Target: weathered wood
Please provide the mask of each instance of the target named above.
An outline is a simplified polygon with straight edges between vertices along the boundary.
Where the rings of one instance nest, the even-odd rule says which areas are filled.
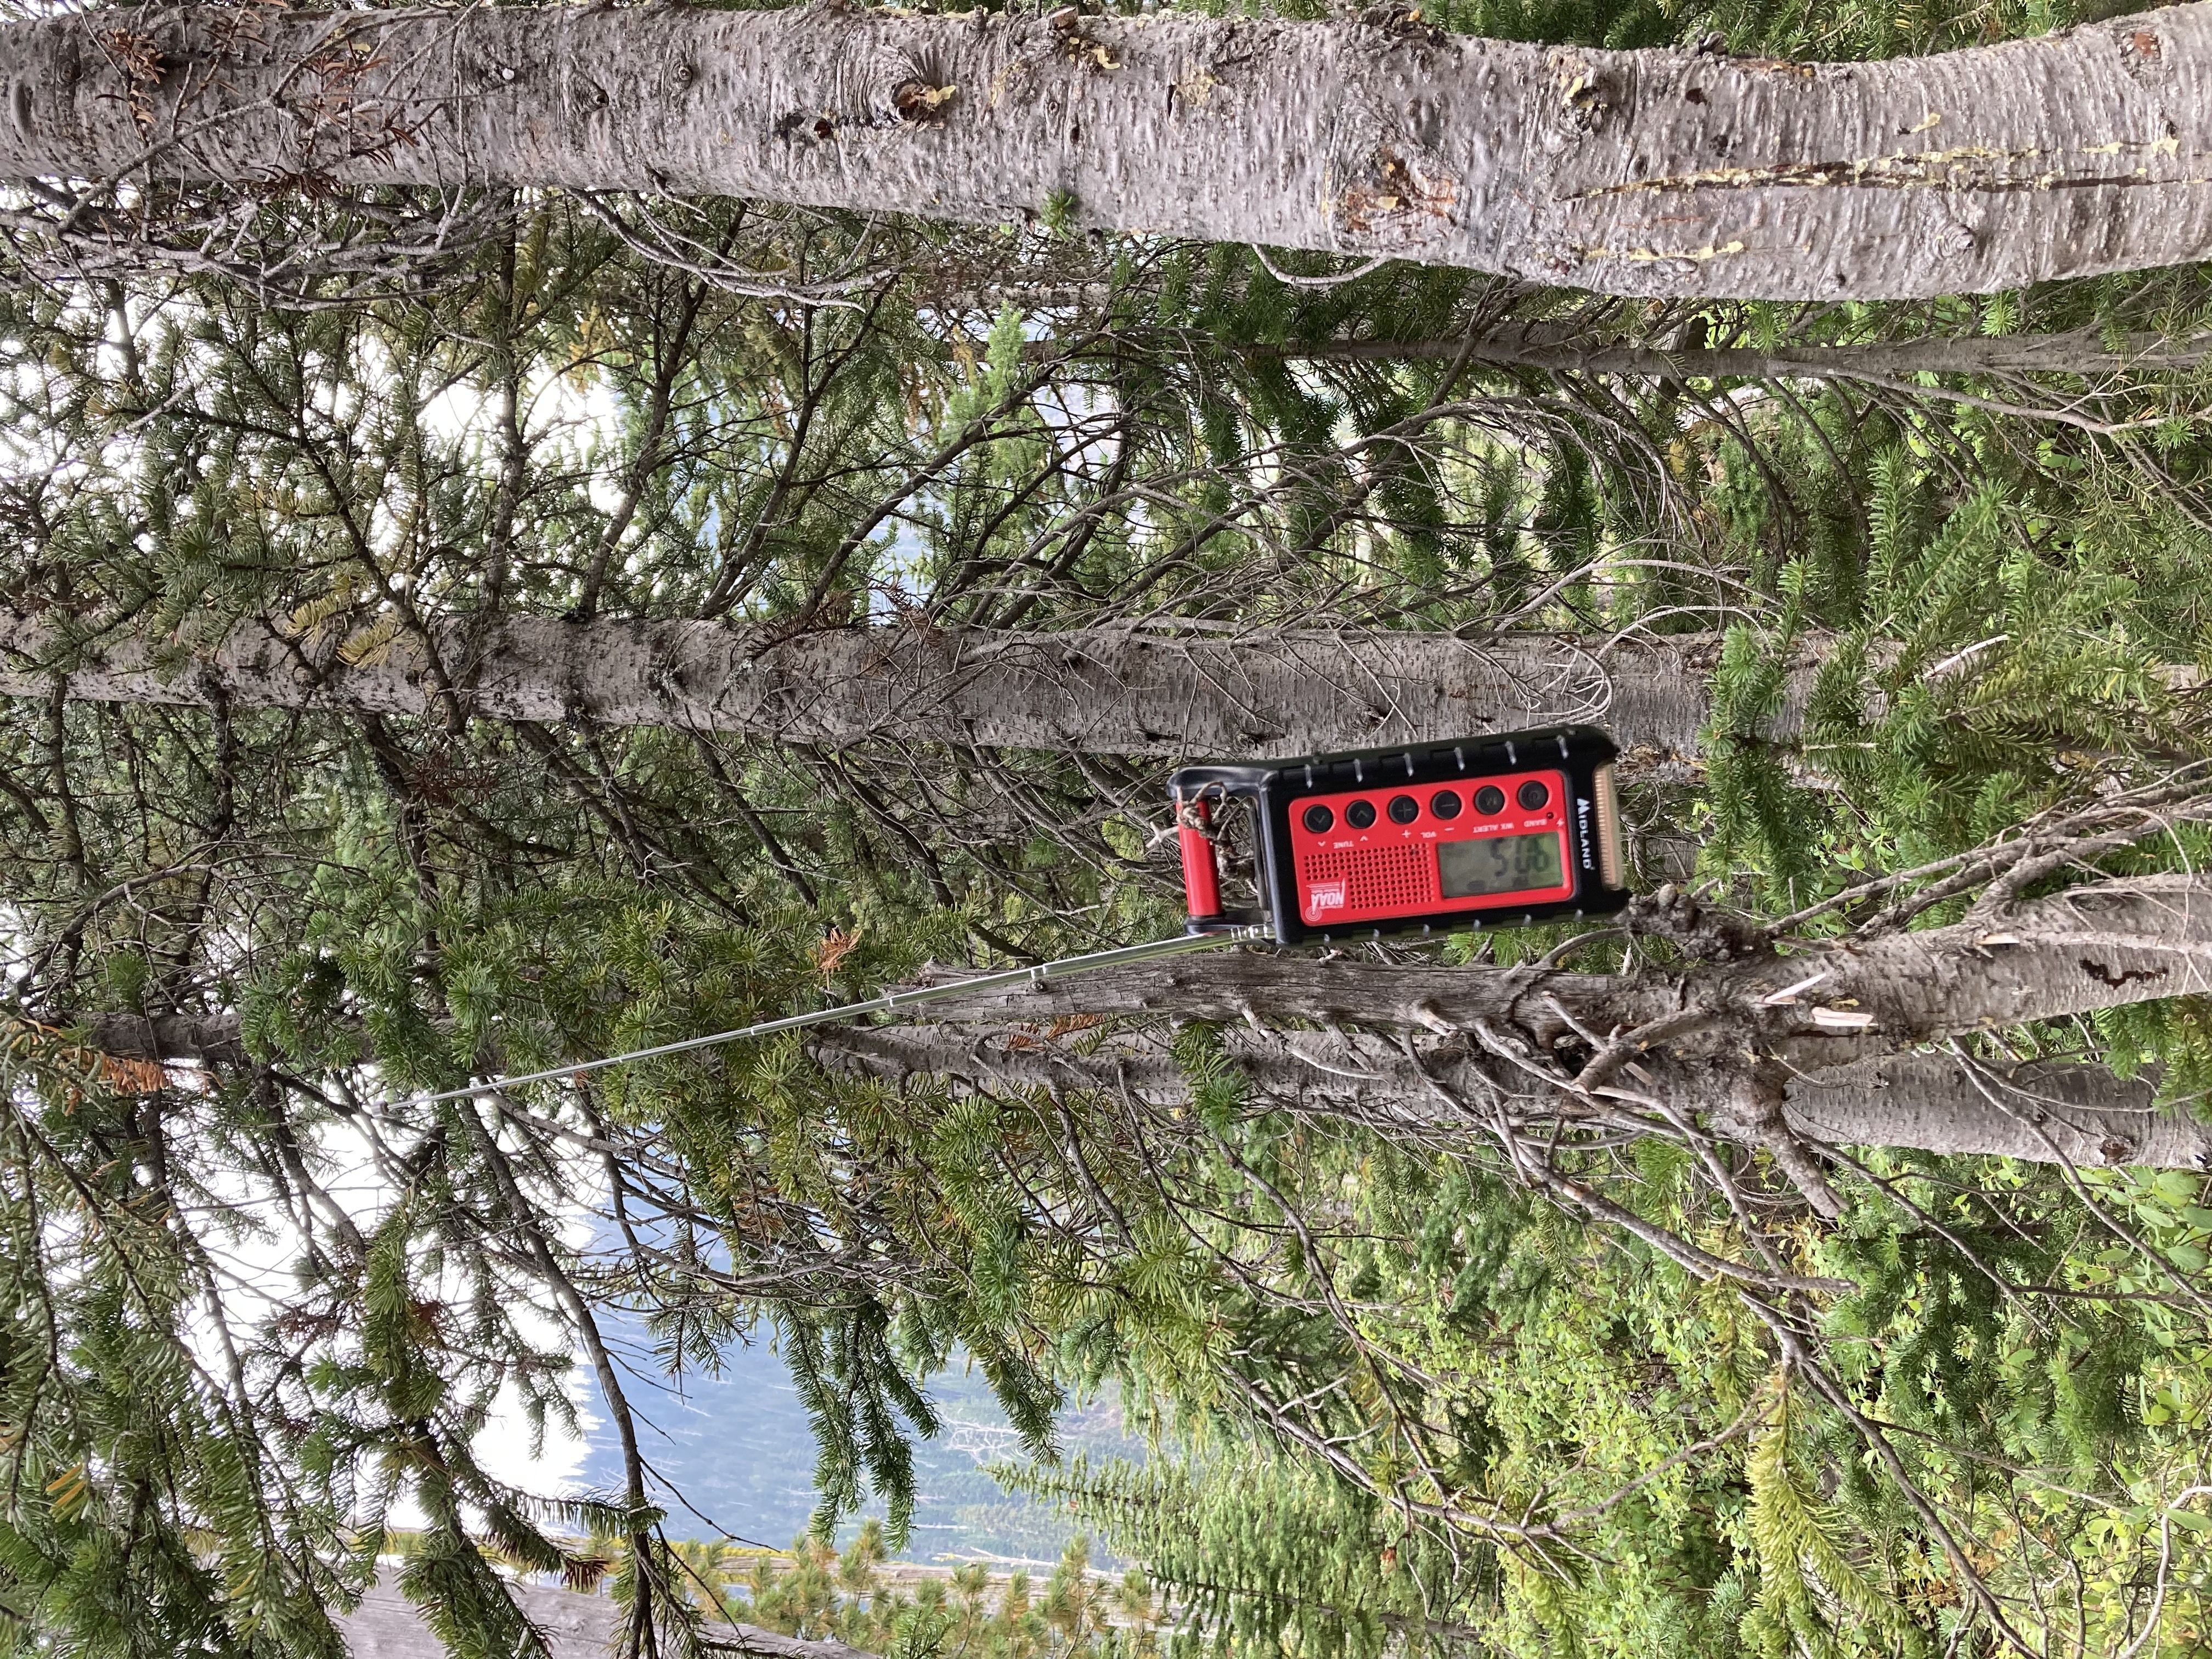
[[[1160,756],[1277,755],[1442,738],[1580,719],[1603,722],[1627,750],[1692,756],[1711,711],[1706,686],[1720,647],[1716,635],[1590,641],[1533,633],[1468,639],[1431,633],[1262,629],[1212,636],[1101,629],[1074,633],[931,629],[904,625],[821,630],[787,637],[765,628],[679,621],[579,623],[519,615],[480,629],[466,617],[436,624],[428,641],[404,635],[362,655],[336,630],[299,634],[268,619],[247,622],[210,647],[121,634],[71,646],[50,617],[0,614],[0,694],[47,696],[62,672],[72,699],[203,705],[219,690],[237,707],[323,708],[447,719],[444,684],[458,688],[471,712],[499,719],[679,727],[836,745],[874,738]],[[1790,676],[1776,734],[1796,729],[1818,661],[1810,651]]]
[[[1987,377],[2057,374],[2087,377],[2193,368],[2212,356],[2212,340],[2136,332],[2112,341],[2096,328],[2050,333],[1802,345],[1663,347],[1591,344],[1585,331],[1536,323],[1474,335],[1405,339],[1357,338],[1239,348],[1243,356],[1263,361],[1448,362],[1632,380],[1859,380],[1893,384],[1921,374]]]
[[[1252,951],[1184,958],[945,1003],[932,1025],[823,1028],[807,1037],[811,1053],[831,1066],[896,1079],[927,1073],[976,1086],[1105,1088],[1161,1105],[1184,1098],[1184,1078],[1156,1031],[1116,1030],[1103,1040],[1063,1023],[1089,1016],[1222,1020],[1231,1052],[1262,1091],[1309,1109],[1419,1129],[1437,1126],[1439,1103],[1405,1053],[1408,1040],[1432,1076],[1470,1099],[1511,1094],[1540,1115],[1559,1112],[1563,1097],[1447,1031],[1488,1024],[1540,1054],[1587,1036],[1654,1028],[1638,1054],[1651,1074],[1641,1085],[1689,1111],[1713,1111],[1723,1133],[1746,1069],[1771,1078],[1786,1127],[1806,1140],[2081,1162],[2212,1168],[2212,1125],[2157,1102],[2153,1083],[2069,1062],[1984,1070],[1918,1048],[1945,1038],[2203,991],[2212,983],[2212,881],[2160,878],[2099,884],[2008,909],[2000,920],[1826,945],[1675,972],[1608,975],[1483,968],[1418,968]],[[235,1065],[246,1059],[235,1014],[203,1016],[82,1015],[74,1024],[95,1047],[120,1056]]]
[[[1820,299],[1929,296],[2192,261],[2212,251],[2212,13],[2189,4],[2021,41],[1870,64],[1797,64],[1681,50],[1607,52],[1450,36],[1401,12],[1354,23],[976,12],[952,16],[825,6],[754,13],[669,7],[483,8],[327,14],[191,6],[85,11],[0,28],[0,177],[526,185],[726,194],[991,223],[1045,212],[1074,225],[1443,263],[1620,294]]]
[[[80,1033],[88,1047],[117,1059],[185,1062],[210,1067],[241,1066],[252,1063],[243,1039],[240,1018],[233,1012],[202,1015],[174,1012],[150,1015],[105,1012],[81,1016],[59,1016],[40,1023]]]
[[[1789,1077],[1781,1105],[1787,1128],[1811,1144],[2008,1157],[2039,1163],[2212,1170],[2212,1126],[2187,1106],[2160,1103],[2154,1074],[2122,1080],[2102,1066],[2060,1060],[1974,1069],[1949,1054],[1907,1053]],[[1573,1103],[1539,1091],[1462,1042],[1425,1036],[1411,1041],[1424,1068],[1418,1072],[1396,1039],[1343,1031],[1258,1034],[1233,1029],[1223,1032],[1223,1045],[1262,1101],[1296,1112],[1356,1122],[1388,1133],[1480,1138],[1482,1127],[1454,1112],[1425,1085],[1423,1071],[1462,1099],[1495,1098],[1503,1084],[1516,1110],[1540,1119],[1560,1115]],[[806,1039],[810,1053],[831,1070],[897,1083],[916,1076],[945,1080],[960,1091],[1095,1090],[1162,1109],[1187,1104],[1191,1088],[1163,1036],[1120,1032],[1102,1042],[1095,1034],[923,1025],[820,1029]],[[1724,1113],[1707,1123],[1724,1136],[1730,1127]]]
[[[1381,964],[1243,948],[1035,984],[944,1005],[939,1018],[1053,1020],[1080,1016],[1130,1014],[1273,1024],[1332,1020],[1377,1030],[1420,1031],[1488,1021],[1513,1027],[1541,1048],[1576,1031],[1631,1030],[1697,1011],[1705,1017],[1655,1045],[1686,1059],[1755,1049],[1806,1068],[1843,1065],[1900,1047],[2212,989],[2212,879],[2162,877],[2091,884],[2007,909],[2000,920],[1798,946],[1786,957],[1760,953],[1684,972],[1621,975]]]

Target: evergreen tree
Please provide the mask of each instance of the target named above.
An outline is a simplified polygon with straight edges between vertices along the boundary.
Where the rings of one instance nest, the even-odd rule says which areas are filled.
[[[819,207],[995,222],[1016,215],[1082,230],[1173,234],[1473,268],[1636,296],[1923,297],[2170,265],[2204,251],[2187,147],[2206,115],[2191,67],[2204,48],[2198,15],[2109,20],[1931,62],[1914,56],[1790,74],[1799,96],[1778,103],[1767,61],[1734,62],[1723,35],[1696,50],[1565,48],[1459,35],[1408,9],[1347,21],[983,12],[965,16],[706,9],[644,21],[581,8],[292,20],[151,12],[105,34],[72,17],[6,24],[0,54],[13,118],[0,143],[0,170],[15,178],[234,185],[267,178],[347,186],[720,193]],[[1826,34],[1826,49],[1923,31],[1927,23],[1775,26],[1761,7],[1694,9],[1742,33]],[[1635,7],[1602,21],[1577,7],[1559,21],[1578,32],[1674,33],[1687,8]],[[66,233],[90,206],[123,208],[97,188],[84,201],[57,190],[53,223]],[[1549,8],[1468,5],[1550,34]],[[2039,183],[2062,156],[2071,201],[2054,202]],[[1954,215],[1922,205],[1936,185],[1975,204]],[[2169,145],[2142,122],[2174,123]],[[2138,75],[2160,76],[2154,109]]]
[[[468,236],[409,250],[335,238],[266,306],[183,254],[7,289],[12,689],[0,733],[12,976],[6,1146],[0,1598],[27,1650],[325,1653],[403,1498],[428,1516],[404,1578],[458,1652],[511,1653],[525,1640],[500,1570],[607,1577],[639,1653],[740,1620],[903,1656],[970,1643],[1012,1659],[1171,1643],[1608,1652],[2001,1650],[2006,1642],[2185,1647],[2202,1615],[2196,1468],[2211,1214],[2195,1171],[2127,1163],[2201,1143],[2202,1011],[2163,995],[2202,955],[2201,453],[2198,273],[1909,307],[1612,302],[1403,265],[1322,288],[1323,261],[1165,241],[1104,246],[1044,230],[945,234],[736,207],[520,197],[468,204]],[[848,732],[592,720],[590,702],[504,703],[499,642],[682,626],[866,653],[889,635],[1343,640],[1340,682],[1382,641],[1527,632],[1569,662],[1650,650],[1676,696],[1630,796],[1647,901],[1616,937],[1498,936],[1325,962],[1243,959],[963,1011],[992,1023],[759,1045],[430,1106],[404,1097],[859,996],[945,958],[999,963],[1172,930],[1177,898],[1158,781],[1174,744],[1089,710],[1090,753],[948,724]],[[503,1486],[471,1450],[501,1399],[558,1422],[579,1362],[631,1435],[613,1319],[642,1321],[665,1368],[709,1368],[732,1341],[775,1340],[819,1432],[825,1525],[874,1492],[902,1519],[933,1370],[964,1350],[1040,1455],[1060,1390],[1115,1385],[1162,1448],[1153,1470],[1036,1474],[1152,1577],[1112,1590],[1073,1557],[1046,1582],[882,1597],[878,1542],[743,1563],[684,1545],[633,1437],[620,1491],[560,1502]],[[1452,26],[1638,46],[1707,28],[1798,47],[1783,18],[1528,15],[1486,8]],[[1850,17],[1814,43],[1866,54],[1954,42],[1970,22]],[[246,629],[300,653],[258,697],[222,653]],[[1711,1027],[1614,1048],[1689,994],[1725,1003]],[[1527,686],[1528,718],[1588,709],[1595,675]],[[1902,1101],[1949,1139],[1834,1133]],[[147,697],[96,703],[77,684],[129,653]],[[370,225],[406,202],[369,195],[304,209]],[[1835,981],[1766,1007],[1840,943]],[[286,211],[258,201],[251,222],[270,259]]]

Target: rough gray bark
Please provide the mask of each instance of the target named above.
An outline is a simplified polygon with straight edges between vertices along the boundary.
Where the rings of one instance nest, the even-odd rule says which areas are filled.
[[[1438,1124],[1438,1098],[1406,1055],[1406,1041],[1446,1091],[1473,1098],[1514,1096],[1528,1116],[1564,1116],[1604,1103],[1575,1086],[1553,1086],[1467,1033],[1488,1030],[1539,1061],[1563,1046],[1632,1033],[1638,1094],[1707,1116],[1719,1132],[1764,1145],[1775,1125],[1757,1116],[1771,1105],[1790,1133],[1805,1140],[2075,1161],[2212,1168],[2212,1127],[2157,1106],[2148,1082],[2124,1083],[2096,1067],[2051,1062],[1995,1072],[1914,1047],[2037,1020],[2203,991],[2212,982],[2212,882],[2166,878],[2099,884],[2006,909],[1999,919],[1711,963],[1687,973],[1607,975],[1492,969],[1425,969],[1249,952],[1178,959],[946,1004],[936,1026],[821,1029],[807,1041],[825,1064],[892,1079],[927,1073],[975,1085],[1121,1088],[1155,1105],[1182,1100],[1185,1084],[1157,1033],[1116,1031],[1104,1037],[1049,1021],[1117,1014],[1224,1020],[1230,1050],[1263,1090],[1304,1108],[1418,1129]],[[75,1023],[94,1045],[113,1055],[227,1064],[246,1059],[235,1015],[88,1015]],[[1028,1029],[984,1030],[967,1021],[1030,1022]]]
[[[1088,1015],[1144,1014],[1275,1025],[1332,1021],[1379,1030],[1465,1030],[1482,1022],[1514,1028],[1540,1050],[1577,1036],[1576,1026],[1602,1034],[1666,1025],[1648,1049],[1690,1061],[1735,1056],[1747,1048],[1808,1070],[1838,1066],[1914,1044],[2212,989],[2212,879],[2164,877],[2098,884],[2005,909],[1999,917],[1913,933],[1803,945],[1785,957],[1759,951],[1685,974],[1651,971],[1627,975],[1402,966],[1243,950],[1180,958],[994,993],[950,1006],[962,1018],[1048,1020]]]
[[[1948,1054],[1903,1054],[1790,1078],[1782,1104],[1785,1123],[1801,1139],[1828,1146],[1911,1149],[1942,1154],[1996,1154],[2035,1162],[2212,1169],[2212,1123],[2157,1102],[2154,1077],[2121,1080],[2098,1066],[2045,1061],[1978,1073]],[[1188,1082],[1161,1036],[1144,1032],[1112,1036],[937,1025],[821,1029],[808,1036],[809,1051],[831,1070],[897,1083],[916,1076],[944,1079],[961,1090],[1093,1089],[1121,1094],[1156,1109],[1188,1103]],[[1415,1132],[1467,1127],[1447,1114],[1395,1039],[1346,1031],[1267,1035],[1228,1030],[1223,1045],[1261,1097],[1290,1110]],[[1497,1088],[1500,1071],[1457,1041],[1422,1036],[1413,1043],[1426,1073],[1460,1097],[1479,1097]],[[1540,1114],[1559,1112],[1559,1098],[1523,1097]]]
[[[1792,1131],[1808,1139],[1826,1144],[1909,1147],[1942,1153],[1994,1153],[2033,1162],[2212,1170],[2212,1125],[2185,1107],[2159,1105],[2154,1075],[2121,1080],[2102,1067],[2055,1060],[1973,1073],[1948,1055],[1905,1055],[1812,1074],[1790,1084],[1784,1109]]]
[[[2202,994],[2212,986],[2212,879],[2166,877],[2099,884],[2009,908],[2001,919],[1802,948],[1786,957],[1759,953],[1686,972],[1614,975],[1512,969],[1385,965],[1329,957],[1231,949],[988,993],[939,1005],[942,1022],[1001,1024],[1128,1015],[1279,1027],[1331,1024],[1416,1035],[1487,1024],[1512,1029],[1540,1051],[1578,1035],[1663,1027],[1640,1052],[1694,1061],[1753,1046],[1808,1070],[1828,1070],[1928,1042],[2154,1000]],[[122,1057],[234,1061],[243,1057],[235,1014],[146,1017],[112,1013],[74,1017],[93,1045]]]
[[[1358,24],[972,13],[949,16],[830,8],[765,12],[575,7],[296,14],[276,9],[151,8],[9,24],[0,34],[0,176],[520,185],[716,193],[992,222],[1047,210],[1079,225],[1446,263],[1621,294],[1810,298],[1929,296],[2193,260],[2212,250],[2212,195],[2202,184],[2212,131],[2212,15],[2193,5],[1926,58],[1813,66],[1681,51],[1611,52],[1447,36],[1407,15]]]
[[[57,1016],[40,1022],[78,1033],[88,1047],[114,1058],[139,1060],[183,1061],[207,1066],[242,1066],[251,1063],[237,1014],[227,1012],[204,1015],[171,1012],[155,1015],[115,1012]]]
[[[1778,379],[1901,380],[1921,373],[1983,376],[2062,374],[2087,376],[2194,368],[2212,356],[2212,342],[2146,333],[2128,334],[2115,346],[2097,329],[2083,329],[2053,334],[1986,337],[1762,349],[1745,347],[1658,348],[1580,344],[1577,331],[1535,325],[1489,335],[1403,340],[1339,340],[1314,344],[1244,347],[1244,355],[1262,360],[1398,362],[1464,360],[1471,363],[1632,379]]]
[[[479,632],[467,617],[446,623],[425,642],[404,636],[355,663],[336,631],[297,636],[265,620],[246,623],[210,649],[122,635],[72,650],[45,618],[0,613],[0,694],[50,696],[56,664],[65,664],[71,698],[204,705],[218,687],[239,707],[325,708],[445,718],[438,682],[466,686],[471,709],[494,718],[692,728],[836,746],[872,738],[1160,756],[1275,754],[1419,740],[1561,720],[1601,720],[1626,748],[1661,757],[1695,753],[1719,641],[1709,636],[1601,642],[1532,634],[1468,640],[1443,635],[1271,630],[1207,638],[1097,630],[1075,634],[949,631],[901,627],[824,630],[783,639],[769,629],[691,622],[572,622],[515,616]],[[1796,730],[1817,667],[1810,657],[1791,677],[1777,736]]]

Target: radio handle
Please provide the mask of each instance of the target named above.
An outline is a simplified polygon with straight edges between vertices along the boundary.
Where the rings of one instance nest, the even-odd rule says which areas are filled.
[[[1187,909],[1193,931],[1223,922],[1217,849],[1210,835],[1211,816],[1202,792],[1187,801],[1179,789],[1176,795],[1176,829],[1182,860]]]

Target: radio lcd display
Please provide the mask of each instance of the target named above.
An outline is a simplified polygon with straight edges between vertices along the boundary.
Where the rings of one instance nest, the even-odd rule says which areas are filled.
[[[1499,894],[1529,889],[1549,890],[1561,882],[1560,835],[1555,830],[1529,835],[1506,836],[1444,844],[1437,848],[1440,896],[1447,899]]]
[[[1185,768],[1172,776],[1190,929],[1199,933],[1265,921],[1282,942],[1534,921],[1557,915],[1609,915],[1626,903],[1613,781],[1613,744],[1595,728],[1566,726],[1395,749],[1317,755],[1266,763]],[[1258,907],[1236,909],[1224,903],[1218,836],[1240,811],[1249,815],[1250,856],[1232,860],[1235,874],[1249,873]]]

